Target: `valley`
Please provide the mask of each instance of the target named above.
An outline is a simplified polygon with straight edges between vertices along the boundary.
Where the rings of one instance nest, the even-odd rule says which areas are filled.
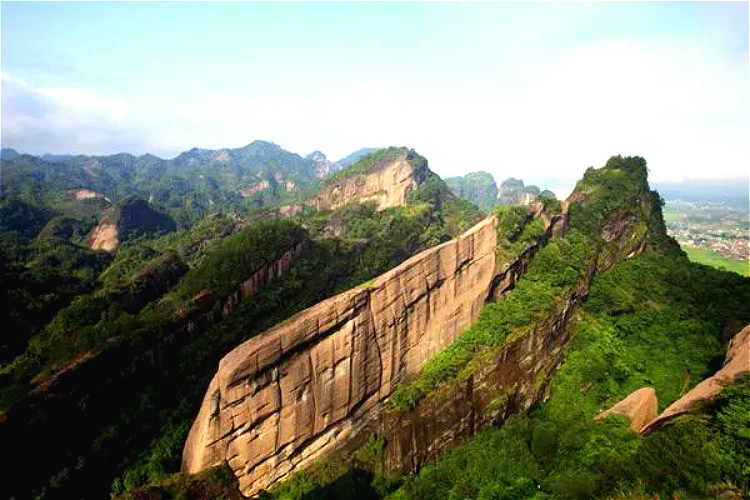
[[[723,266],[732,271],[748,276],[750,272],[750,214],[747,207],[737,203],[733,204],[722,201],[696,201],[668,200],[665,205],[664,214],[668,231],[687,252],[689,257],[697,262],[715,266]]]

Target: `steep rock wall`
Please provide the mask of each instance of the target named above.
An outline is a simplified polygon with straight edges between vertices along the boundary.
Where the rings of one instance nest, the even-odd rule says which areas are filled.
[[[326,300],[238,347],[222,359],[187,441],[183,457],[183,470],[195,472],[226,459],[239,479],[242,493],[254,494],[308,461],[319,457],[349,433],[360,417],[388,396],[399,381],[416,373],[428,359],[455,339],[477,316],[488,295],[494,277],[496,233],[494,216],[481,222],[462,236],[418,254],[370,283]]]
[[[371,201],[376,202],[378,210],[405,205],[407,196],[422,180],[426,171],[426,167],[416,167],[412,164],[409,153],[405,153],[393,161],[375,168],[367,173],[329,182],[322,188],[320,194],[313,200],[309,204],[314,206],[317,210],[334,210],[354,201],[360,202]]]
[[[588,291],[589,281],[595,269],[591,265],[587,277],[578,282],[556,311],[532,327],[530,331],[484,360],[480,368],[448,389],[423,400],[407,413],[384,412],[363,428],[363,435],[377,434],[385,441],[384,464],[388,470],[404,473],[416,472],[422,464],[439,456],[440,451],[473,435],[481,428],[500,423],[511,414],[527,410],[544,397],[548,380],[563,360],[566,346],[572,333],[571,320]]]
[[[405,413],[395,412],[383,412],[371,421],[362,425],[360,436],[376,434],[384,440],[384,465],[390,470],[405,473],[415,472],[425,462],[436,458],[446,446],[456,445],[482,428],[500,423],[511,414],[527,410],[544,398],[553,373],[563,361],[576,313],[587,296],[591,281],[596,273],[605,271],[621,258],[642,252],[644,247],[639,221],[631,220],[624,224],[613,223],[606,226],[609,230],[607,243],[596,250],[584,275],[559,302],[555,310],[543,320],[531,326],[529,331],[496,350],[488,351],[477,369],[465,378],[423,399],[412,409]],[[566,227],[567,219],[561,218],[556,225],[548,227],[548,233],[559,234]],[[352,443],[352,449],[360,445],[361,441]],[[603,254],[613,258],[602,259]]]
[[[497,287],[510,290],[537,250],[565,223],[565,216],[549,217],[547,232],[538,244],[528,247],[515,262],[499,267],[494,254],[497,238],[494,216],[487,218],[460,237],[420,253],[366,285],[338,295],[311,308],[235,348],[221,362],[188,437],[183,454],[183,470],[193,473],[226,460],[237,476],[243,495],[254,495],[325,454],[360,439],[363,430],[381,414],[381,402],[388,398],[398,383],[415,376],[427,361],[449,344],[478,317],[481,308]]]

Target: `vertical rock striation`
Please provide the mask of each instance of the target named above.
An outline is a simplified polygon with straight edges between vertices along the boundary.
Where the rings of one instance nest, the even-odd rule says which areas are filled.
[[[321,190],[319,195],[308,203],[318,210],[334,210],[354,201],[360,202],[375,201],[379,211],[387,208],[405,205],[407,196],[421,183],[428,171],[426,164],[414,161],[413,152],[404,152],[395,159],[376,166],[369,172],[341,179],[329,181]]]
[[[496,218],[490,216],[462,236],[418,254],[370,283],[338,295],[300,313],[284,323],[239,346],[225,357],[209,387],[199,414],[191,430],[183,455],[183,469],[193,473],[226,459],[237,476],[244,494],[253,495],[310,460],[318,457],[348,435],[363,417],[387,397],[401,380],[416,374],[425,362],[450,343],[476,318],[489,293],[495,273]]]
[[[226,460],[238,478],[242,494],[254,495],[316,459],[357,439],[381,414],[381,404],[400,382],[415,376],[427,361],[449,344],[478,317],[480,310],[498,285],[511,288],[537,248],[542,246],[565,217],[550,218],[547,233],[538,246],[522,253],[520,264],[499,267],[495,255],[497,236],[495,216],[487,218],[459,237],[420,253],[366,285],[348,291],[320,303],[235,348],[219,363],[219,370],[211,382],[184,448],[182,470],[196,472]]]

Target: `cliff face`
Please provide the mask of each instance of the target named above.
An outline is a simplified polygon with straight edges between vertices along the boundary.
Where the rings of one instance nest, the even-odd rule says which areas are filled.
[[[547,233],[536,247],[527,249],[515,264],[498,266],[494,255],[497,238],[495,217],[488,217],[460,237],[420,253],[365,286],[359,287],[322,302],[237,347],[220,362],[218,372],[211,383],[183,451],[183,470],[193,473],[226,460],[234,471],[244,495],[253,495],[331,451],[357,440],[365,428],[381,414],[381,402],[388,398],[399,382],[414,376],[428,360],[449,344],[478,317],[479,311],[495,289],[510,289],[539,246],[543,245],[564,217],[551,218]]]
[[[390,207],[405,205],[407,196],[424,178],[428,170],[426,166],[413,161],[412,153],[406,151],[395,159],[374,168],[368,172],[341,179],[329,181],[321,190],[319,195],[308,203],[319,210],[334,210],[352,202],[376,201],[378,210],[383,210]]]
[[[355,428],[360,418],[388,396],[399,381],[416,373],[427,360],[457,337],[477,316],[488,295],[494,277],[496,232],[495,219],[491,216],[460,237],[421,253],[370,283],[326,300],[236,348],[221,361],[187,441],[183,457],[183,470],[195,472],[226,459],[237,475],[244,494],[254,494],[329,450]]]

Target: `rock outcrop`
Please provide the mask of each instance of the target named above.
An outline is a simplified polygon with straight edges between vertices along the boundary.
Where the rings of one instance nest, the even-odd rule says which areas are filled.
[[[335,164],[327,159],[326,155],[320,151],[316,150],[309,154],[306,159],[313,161],[315,164],[315,174],[318,179],[321,179],[327,176],[335,170]]]
[[[635,391],[609,409],[601,412],[594,418],[597,420],[602,420],[615,415],[623,415],[630,419],[630,428],[637,433],[649,422],[656,418],[658,410],[658,402],[654,388],[649,387],[645,387]]]
[[[196,472],[226,460],[239,480],[242,494],[253,495],[358,436],[361,429],[381,413],[381,402],[388,398],[398,383],[415,376],[427,361],[449,344],[478,317],[480,310],[497,286],[511,288],[528,262],[519,266],[497,266],[495,255],[497,238],[495,217],[489,217],[456,239],[424,251],[367,284],[328,299],[235,348],[219,363],[219,370],[211,382],[197,418],[192,427],[183,454],[183,471]],[[519,259],[530,260],[534,250],[528,248]],[[540,247],[555,229],[550,225]],[[559,224],[564,217],[549,219]]]
[[[106,213],[90,233],[87,239],[88,246],[93,249],[99,249],[112,252],[121,243],[145,235],[153,235],[173,231],[177,228],[175,222],[168,216],[155,210],[144,200],[134,197],[128,197],[111,210]]]
[[[725,386],[733,384],[741,377],[750,373],[750,325],[748,325],[730,340],[723,368],[710,377],[702,381],[686,394],[664,410],[659,416],[649,422],[641,429],[641,433],[645,434],[657,429],[669,421],[684,414],[698,410],[705,404],[717,398],[723,391]]]
[[[94,250],[103,250],[109,252],[113,251],[119,245],[118,233],[114,222],[104,221],[97,225],[88,236],[88,246]]]
[[[374,201],[377,205],[378,210],[405,205],[408,194],[423,180],[429,171],[425,162],[417,161],[418,155],[410,151],[406,151],[395,158],[376,165],[365,173],[330,181],[325,184],[317,197],[307,203],[319,210],[334,210],[352,202]]]
[[[241,491],[248,496],[257,493],[296,468],[318,457],[347,435],[360,417],[386,398],[400,381],[417,373],[426,361],[456,338],[477,316],[488,295],[494,277],[496,233],[495,218],[486,219],[460,237],[420,253],[370,283],[326,300],[238,347],[222,359],[187,441],[183,457],[183,469],[192,473],[227,459],[239,480]]]

